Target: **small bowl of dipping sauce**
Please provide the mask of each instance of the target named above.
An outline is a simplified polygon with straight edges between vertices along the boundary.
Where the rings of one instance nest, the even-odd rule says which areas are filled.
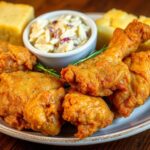
[[[66,10],[62,11],[56,11],[44,14],[31,21],[24,31],[23,36],[23,40],[26,47],[34,54],[38,57],[39,61],[40,61],[45,65],[49,67],[57,68],[59,69],[79,60],[85,57],[94,50],[96,46],[97,30],[95,23],[91,18],[81,12]]]

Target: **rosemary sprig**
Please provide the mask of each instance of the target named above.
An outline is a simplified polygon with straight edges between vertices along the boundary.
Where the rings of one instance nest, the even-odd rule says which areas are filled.
[[[57,78],[60,78],[60,75],[56,70],[47,68],[42,65],[42,64],[39,63],[35,65],[35,68],[39,71],[43,71]]]
[[[80,60],[71,64],[76,65],[77,65],[89,59],[93,58],[101,53],[107,49],[107,47],[105,47],[101,48],[101,49],[96,51],[92,53],[88,56],[87,57]]]
[[[39,71],[43,71],[57,78],[58,78],[62,77],[60,75],[56,70],[47,68],[42,65],[43,64],[37,63],[35,66],[35,68]],[[82,59],[74,63],[71,64],[76,65],[85,61],[89,59],[93,58],[101,53],[105,50],[107,49],[107,47],[103,47],[103,48],[90,54],[90,55],[85,58]]]

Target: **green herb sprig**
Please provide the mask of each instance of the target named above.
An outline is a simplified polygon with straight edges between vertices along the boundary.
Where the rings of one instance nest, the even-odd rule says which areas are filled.
[[[61,77],[60,74],[61,73],[59,73],[55,70],[54,69],[50,69],[46,67],[39,63],[38,62],[35,66],[35,70],[36,69],[39,71],[43,71],[51,75],[52,76],[57,77],[55,78],[60,78]],[[88,56],[87,57],[80,60],[76,62],[72,63],[72,65],[77,65],[87,60],[95,57],[107,49],[107,47],[104,47],[99,50],[92,53]]]
[[[60,75],[56,70],[47,68],[42,65],[42,64],[39,63],[35,65],[35,68],[39,71],[43,71],[57,78],[60,78]]]
[[[100,54],[108,48],[106,47],[105,47],[101,48],[101,49],[91,53],[90,55],[85,58],[82,59],[76,62],[72,63],[73,65],[77,65],[89,59],[93,58],[98,55]]]

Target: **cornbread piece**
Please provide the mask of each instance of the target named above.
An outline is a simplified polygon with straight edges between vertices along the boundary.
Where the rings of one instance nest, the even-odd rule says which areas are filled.
[[[33,66],[36,62],[36,57],[29,52],[26,48],[22,46],[18,46],[10,44],[7,42],[0,41],[0,73],[7,72],[12,72],[20,70],[32,70]]]
[[[29,21],[34,18],[34,8],[32,6],[21,4],[14,4],[1,1],[0,4],[0,39],[3,40],[4,40],[16,45],[22,45],[23,43],[22,38],[22,34],[23,30]]]
[[[96,20],[96,22],[98,30],[98,36],[97,49],[101,48],[102,46],[107,45],[112,37],[114,30],[117,28],[125,29],[127,25],[135,19],[137,19],[139,21],[148,25],[150,25],[150,18],[144,16],[140,16],[139,18],[136,16],[120,10],[114,9],[113,9],[105,13],[103,17]],[[146,49],[150,50],[150,41],[146,41],[145,43],[141,45],[139,49],[141,50]]]
[[[137,17],[131,14],[129,14],[123,11],[115,9],[113,9],[111,10],[106,13],[105,13],[103,17],[96,20],[96,24],[98,29],[98,40],[97,45],[98,43],[97,47],[98,49],[104,45],[107,45],[109,42],[113,34],[114,30],[118,27],[122,29],[125,29],[129,23],[133,21],[133,20],[137,18]]]

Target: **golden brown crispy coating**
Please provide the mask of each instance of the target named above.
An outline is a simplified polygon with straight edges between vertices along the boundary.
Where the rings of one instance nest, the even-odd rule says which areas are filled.
[[[27,103],[25,106],[24,112],[24,116],[25,120],[29,123],[29,125],[33,130],[42,132],[43,134],[52,135],[56,135],[59,133],[63,122],[61,117],[62,113],[62,101],[64,97],[65,93],[64,89],[63,88],[59,88],[57,91],[56,89],[49,91],[43,92],[41,93],[36,97],[27,102]]]
[[[63,119],[69,122],[70,122],[76,126],[77,126],[78,132],[74,135],[79,138],[84,138],[91,135],[99,129],[107,126],[112,123],[114,116],[107,105],[104,100],[99,97],[93,97],[81,94],[81,93],[73,91],[72,91],[66,95],[63,104],[64,111],[63,114]]]
[[[95,96],[107,96],[112,94],[114,90],[119,89],[125,88],[122,83],[123,79],[129,80],[128,73],[126,74],[127,70],[128,70],[126,65],[122,63],[122,59],[126,56],[130,54],[132,52],[136,50],[141,43],[149,39],[150,39],[150,26],[146,25],[135,20],[131,23],[128,26],[125,30],[120,29],[116,29],[113,35],[113,37],[110,43],[108,48],[105,52],[100,55],[99,55],[92,59],[88,60],[80,65],[76,66],[71,65],[65,68],[61,71],[61,75],[63,79],[71,85],[71,87],[85,94],[87,94]]]
[[[36,62],[36,57],[31,54],[26,48],[21,46],[17,46],[10,44],[6,42],[0,41],[0,73],[5,72],[11,72],[21,70],[30,70],[34,67],[33,66]]]
[[[132,53],[130,57],[127,58],[123,61],[128,65],[129,68],[131,81],[128,83],[124,83],[125,87],[126,86],[125,90],[121,90],[114,92],[114,93],[110,98],[115,106],[119,114],[126,117],[130,115],[130,114],[134,109],[134,108],[143,104],[144,104],[145,100],[149,97],[150,93],[150,51],[146,51],[144,52]]]
[[[43,108],[46,107],[45,112],[45,113],[47,117],[51,110],[54,114],[54,117],[51,113],[49,117],[46,118],[48,119],[54,119],[53,121],[49,121],[45,121],[45,126],[39,126],[37,128],[39,127],[39,131],[54,135],[55,134],[56,134],[60,131],[61,123],[61,119],[59,124],[59,116],[60,117],[58,113],[61,108],[60,105],[61,100],[64,95],[64,90],[60,81],[48,75],[40,73],[34,72],[27,72],[17,71],[19,72],[8,73],[4,73],[0,74],[0,115],[4,120],[7,123],[11,126],[17,129],[21,130],[23,129],[30,128],[34,129],[35,120],[37,116],[37,121],[39,121],[38,119],[43,119],[43,118],[38,110],[43,111]],[[48,125],[54,126],[58,124],[55,128],[51,129],[46,129],[47,122],[50,124]],[[38,112],[34,118],[30,118],[30,112],[31,112],[35,113],[36,110]],[[24,116],[25,106],[27,103],[26,110],[26,111],[30,111],[26,113],[26,118],[28,115],[27,121]],[[29,110],[32,106],[37,109],[33,110]],[[28,101],[31,101],[31,103],[29,102],[31,104],[27,104]],[[54,102],[53,106],[50,102]],[[41,120],[42,124],[44,120]],[[37,122],[38,125],[41,122]],[[56,130],[57,126],[59,128]],[[40,106],[41,108],[37,107]]]
[[[124,89],[125,87],[123,82],[121,81],[125,79],[128,80],[126,81],[130,80],[128,74],[128,66],[121,62],[117,64],[110,64],[104,67],[99,67],[97,68],[93,66],[93,67],[85,69],[81,69],[75,66],[71,66],[67,67],[70,69],[67,72],[66,74],[64,71],[66,70],[63,70],[63,73],[65,74],[65,78],[70,79],[72,76],[72,70],[73,70],[74,74],[76,74],[76,78],[74,83],[71,83],[71,87],[80,91],[84,94],[87,94],[95,96],[107,96],[112,94],[114,90],[119,89]],[[70,85],[70,82],[69,83]]]

